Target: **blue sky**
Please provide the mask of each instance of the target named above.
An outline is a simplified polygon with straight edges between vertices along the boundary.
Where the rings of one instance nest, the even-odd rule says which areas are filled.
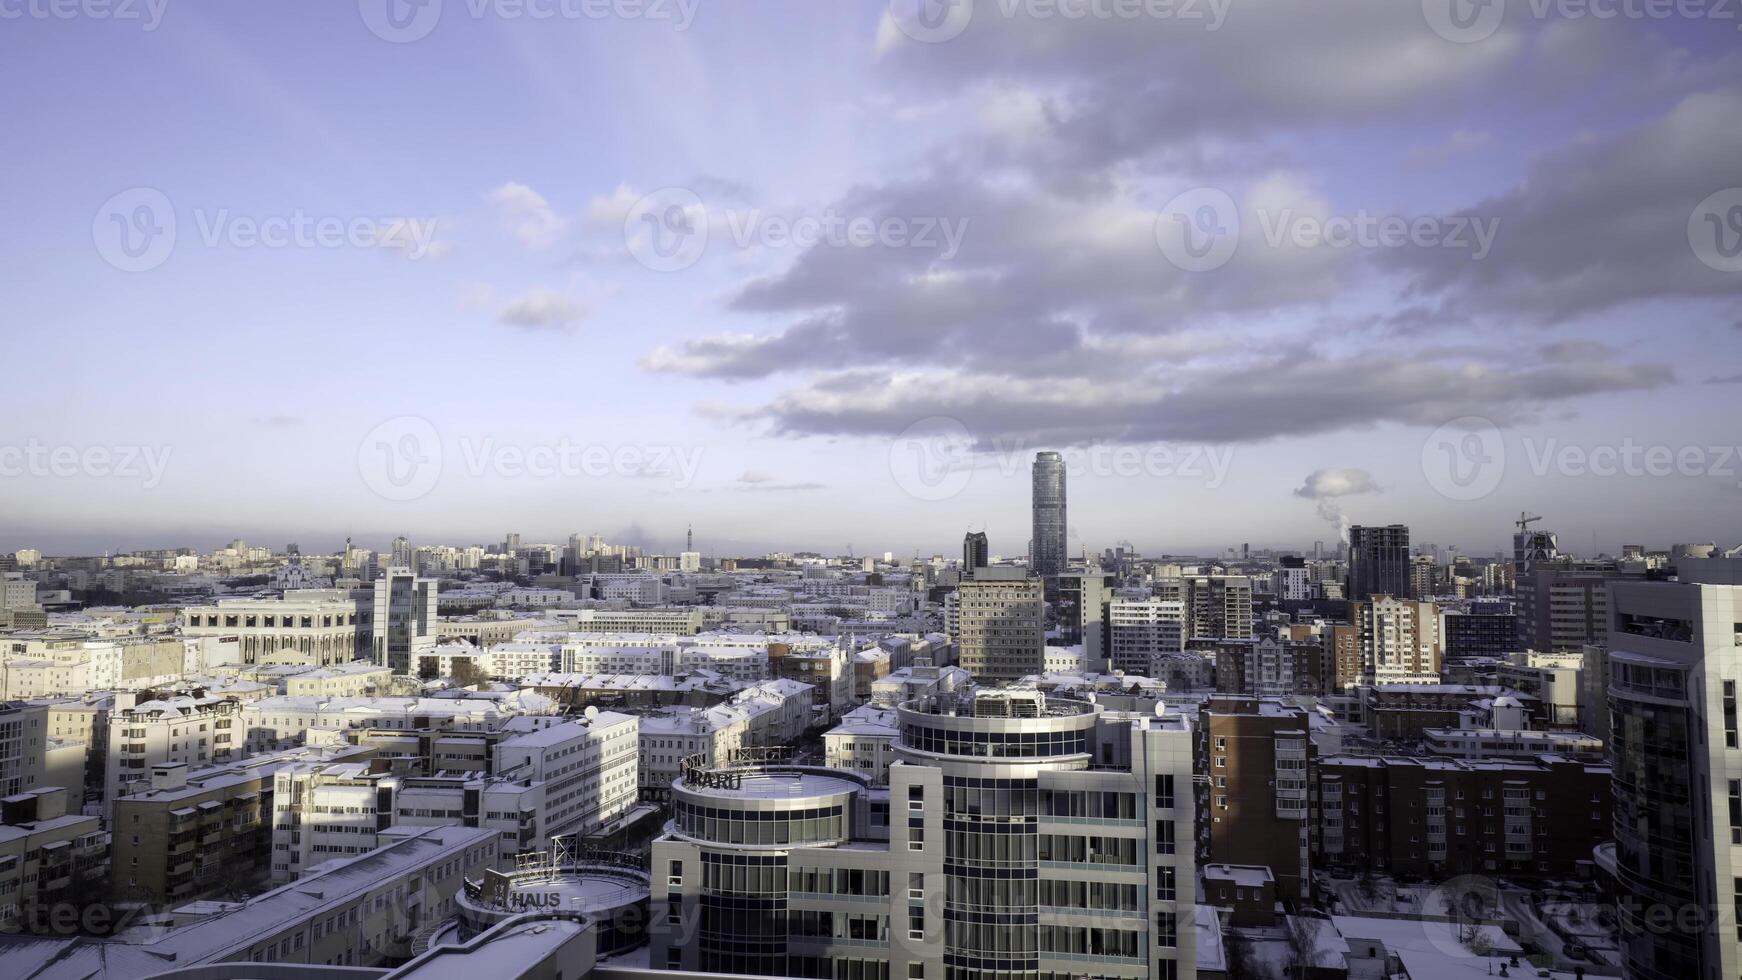
[[[1695,246],[1706,206],[1724,235],[1742,173],[1742,36],[1729,19],[1601,20],[1514,1],[1480,40],[1435,33],[1436,0],[1309,5],[1231,0],[1216,31],[1178,16],[1048,18],[1042,5],[979,0],[958,35],[928,43],[909,1],[670,4],[639,16],[531,18],[513,4],[443,0],[426,36],[397,41],[370,30],[389,1],[231,4],[165,0],[153,29],[99,6],[0,5],[0,77],[9,90],[0,275],[9,381],[0,391],[0,546],[62,551],[297,539],[309,550],[409,533],[419,542],[560,538],[576,530],[671,549],[691,522],[702,547],[723,554],[790,548],[949,552],[966,528],[987,528],[996,554],[1026,547],[1027,456],[1049,447],[1081,454],[1070,485],[1074,536],[1092,550],[1126,539],[1153,553],[1334,539],[1336,518],[1413,524],[1417,538],[1491,553],[1521,508],[1544,514],[1571,545],[1742,539],[1735,403],[1742,350],[1742,274]],[[1225,194],[1240,222],[1237,250],[1215,269],[1181,269],[1163,244],[1176,206],[1204,187]],[[1268,243],[1264,232],[1356,215],[1417,221],[1440,238],[1345,248]],[[137,272],[111,236],[148,199],[174,219],[173,247]],[[1447,476],[1437,439],[1464,453],[1467,430],[1499,447],[1505,466],[1475,492]],[[706,253],[668,272],[648,267],[646,228],[706,227]],[[293,217],[358,228],[338,242],[260,246],[248,232]],[[783,223],[841,219],[891,230],[870,241],[783,242]],[[1685,459],[1669,471],[1589,466],[1630,447]],[[519,461],[570,449],[611,455],[613,463],[530,472]],[[164,459],[160,474],[85,459],[92,446]],[[1443,241],[1487,223],[1495,234],[1486,254]],[[912,476],[928,445],[948,472],[942,488]],[[63,473],[26,453],[76,449],[82,462]],[[382,467],[415,458],[422,468],[408,490]]]

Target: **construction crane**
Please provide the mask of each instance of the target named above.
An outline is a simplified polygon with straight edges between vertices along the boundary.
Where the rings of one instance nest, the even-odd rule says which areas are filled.
[[[1519,529],[1521,533],[1528,533],[1530,524],[1543,520],[1541,516],[1531,514],[1527,511],[1521,513],[1519,520],[1514,522]]]

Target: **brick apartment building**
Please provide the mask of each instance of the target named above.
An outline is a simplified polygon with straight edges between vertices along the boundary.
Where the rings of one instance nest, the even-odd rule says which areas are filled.
[[[1310,735],[1310,721],[1307,710],[1275,699],[1220,696],[1209,698],[1200,709],[1197,771],[1208,778],[1199,784],[1199,862],[1269,867],[1277,898],[1291,904],[1310,894],[1310,812],[1308,800],[1316,754]]]
[[[1611,836],[1611,772],[1608,766],[1550,756],[1527,759],[1476,761],[1335,756],[1318,760],[1318,859],[1323,866],[1438,879],[1464,874],[1573,876],[1588,868],[1594,846]]]

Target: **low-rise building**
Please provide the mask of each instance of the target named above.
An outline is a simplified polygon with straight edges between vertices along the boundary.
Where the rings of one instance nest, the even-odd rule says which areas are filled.
[[[237,636],[243,663],[300,663],[324,666],[347,662],[370,654],[370,604],[340,590],[291,590],[278,597],[220,599],[214,604],[188,607],[181,613],[181,632],[190,637]]]
[[[82,797],[59,787],[40,787],[0,799],[0,932],[32,932],[52,927],[69,910],[76,911],[99,896],[109,868],[108,834],[101,830],[99,817],[80,815],[76,808]]]
[[[112,836],[111,885],[121,901],[153,907],[184,902],[204,896],[243,893],[266,879],[271,859],[274,776],[281,768],[300,763],[367,762],[374,754],[370,748],[345,746],[332,749],[293,749],[254,757],[232,764],[194,769],[179,763],[153,766],[148,781],[129,783],[129,793],[112,801],[110,825]]]

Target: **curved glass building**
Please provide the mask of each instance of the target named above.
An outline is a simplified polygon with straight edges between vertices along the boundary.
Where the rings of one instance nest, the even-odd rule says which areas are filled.
[[[898,740],[886,790],[845,771],[775,766],[688,770],[673,786],[673,818],[655,847],[650,966],[656,968],[861,980],[1062,980],[1075,977],[1172,978],[1193,973],[1192,733],[1186,717],[1108,712],[1092,701],[1050,698],[1036,690],[973,690],[901,704]]]

